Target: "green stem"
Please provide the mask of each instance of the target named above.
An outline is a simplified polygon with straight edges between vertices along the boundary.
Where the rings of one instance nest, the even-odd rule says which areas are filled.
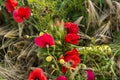
[[[53,56],[53,60],[57,68],[56,70],[59,70],[59,67],[57,63],[54,55]],[[52,56],[49,51],[49,46],[47,44],[47,51],[48,55]]]
[[[18,23],[19,33],[19,38],[22,38],[22,34],[24,26],[23,23]]]
[[[39,31],[39,28],[33,23],[27,20],[25,20],[26,22],[33,26]]]

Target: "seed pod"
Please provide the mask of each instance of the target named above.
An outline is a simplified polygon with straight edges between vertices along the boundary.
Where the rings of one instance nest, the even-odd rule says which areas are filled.
[[[60,64],[64,64],[65,63],[64,59],[60,59],[59,63],[60,61]]]
[[[47,62],[51,62],[53,58],[52,56],[47,56],[46,59]]]

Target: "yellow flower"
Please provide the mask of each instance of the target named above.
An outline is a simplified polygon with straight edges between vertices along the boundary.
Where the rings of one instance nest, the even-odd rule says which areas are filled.
[[[64,64],[65,63],[64,59],[60,59],[59,63],[60,61],[60,64]]]
[[[47,62],[51,62],[53,58],[52,56],[47,56],[46,59]]]

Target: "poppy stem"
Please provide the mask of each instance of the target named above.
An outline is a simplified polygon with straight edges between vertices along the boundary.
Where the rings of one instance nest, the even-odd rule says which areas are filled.
[[[53,46],[53,53],[52,51],[54,63],[56,64],[57,70],[60,70],[57,62],[57,57],[54,55],[55,49],[57,47]]]
[[[22,38],[22,34],[24,26],[23,23],[18,23],[19,33],[19,38]]]
[[[57,60],[56,60],[54,55],[50,54],[49,49],[49,45],[47,45],[47,52],[49,56],[53,56],[53,61],[56,66],[57,69],[55,70],[59,70],[59,67],[57,63]]]
[[[22,0],[24,1],[24,5],[27,6],[29,6],[28,1],[29,0]]]

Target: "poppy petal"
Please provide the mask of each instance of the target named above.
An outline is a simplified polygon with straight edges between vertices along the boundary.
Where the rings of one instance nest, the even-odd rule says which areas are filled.
[[[60,76],[55,80],[69,80],[64,76]]]
[[[13,17],[15,21],[19,23],[23,22],[23,18],[21,18],[18,14],[18,9],[17,9],[13,11]]]
[[[43,80],[47,80],[46,76],[44,74],[42,69],[40,68],[36,68],[32,71],[31,72],[29,75],[28,80],[36,80],[34,79]]]
[[[87,76],[87,80],[94,80],[95,76],[94,77],[94,72],[92,70],[88,69],[85,70]]]

